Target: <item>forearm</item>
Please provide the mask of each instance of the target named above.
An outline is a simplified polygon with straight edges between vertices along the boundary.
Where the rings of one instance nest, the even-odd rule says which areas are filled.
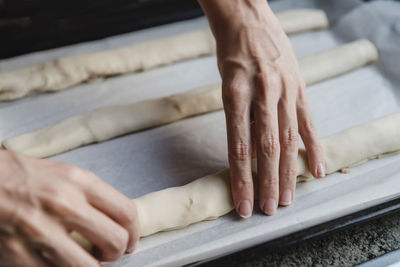
[[[222,37],[227,30],[245,27],[256,27],[259,25],[265,25],[265,23],[274,25],[277,21],[266,0],[198,0],[209,21],[212,30],[216,38]]]

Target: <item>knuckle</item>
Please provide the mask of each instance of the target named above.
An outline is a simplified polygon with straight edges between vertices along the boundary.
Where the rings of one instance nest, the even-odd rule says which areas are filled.
[[[296,168],[285,168],[281,173],[281,177],[284,181],[285,183],[285,179],[288,179],[289,180],[297,176],[297,172]]]
[[[284,134],[282,145],[285,150],[297,150],[298,146],[299,139],[298,136],[298,129],[294,127],[290,127],[292,128],[287,129]]]
[[[64,219],[70,220],[74,218],[79,218],[83,217],[83,216],[82,212],[78,212],[82,209],[77,209],[75,205],[71,202],[70,198],[68,198],[63,195],[58,195],[58,196],[54,198],[51,204],[52,205],[51,209],[57,212],[57,213],[67,215]]]
[[[242,177],[240,177],[234,180],[236,181],[233,183],[235,186],[237,190],[242,191],[244,189],[249,189],[253,187],[252,181],[249,179]]]
[[[34,195],[40,199],[48,199],[53,200],[57,198],[62,194],[62,189],[59,187],[61,187],[59,183],[45,183],[39,188],[38,188],[34,191]]]
[[[232,83],[229,84],[224,86],[223,88],[223,92],[227,95],[237,95],[241,93],[241,86],[237,83],[232,82]]]
[[[36,242],[45,238],[46,236],[46,232],[48,232],[44,229],[44,225],[43,214],[41,210],[36,208],[27,208],[22,211],[17,213],[16,218],[15,218],[20,230],[31,237],[32,240]]]
[[[279,155],[280,148],[279,145],[279,140],[275,135],[271,134],[266,134],[262,136],[261,140],[262,152],[268,156],[269,157],[271,157]]]
[[[301,124],[303,134],[305,134],[307,136],[313,136],[316,130],[314,122],[311,120],[307,120],[306,122],[302,123],[302,126]]]
[[[71,182],[76,185],[85,185],[90,184],[96,181],[96,176],[91,172],[87,170],[71,165],[67,165],[66,167],[66,171],[67,179]]]
[[[264,73],[265,74],[260,74],[256,77],[258,86],[256,92],[256,98],[257,98],[265,102],[270,102],[272,98],[273,99],[277,101],[279,99],[279,95],[282,93],[281,90],[279,90],[282,86],[282,78],[278,75],[274,73],[269,73],[268,75]]]
[[[74,204],[83,199],[83,196],[80,196],[78,192],[72,187],[66,184],[48,184],[43,186],[40,191],[36,193],[37,199],[48,209],[59,214],[68,214],[68,217],[79,217],[78,210]]]
[[[67,164],[63,164],[62,167],[64,170],[68,179],[73,181],[78,180],[83,176],[83,169],[80,168],[72,165]]]
[[[265,80],[265,87],[270,88],[276,88],[276,87],[281,85],[282,83],[282,77],[278,74],[273,74],[271,75],[267,75]]]
[[[225,86],[222,91],[222,98],[224,102],[229,103],[234,102],[235,99],[236,101],[236,98],[241,92],[240,88],[237,86],[231,85],[227,85],[229,86]]]
[[[256,98],[265,102],[270,98],[277,99],[280,91],[276,89],[281,87],[281,79],[279,75],[274,74],[266,75],[262,73],[261,73],[259,74],[258,74],[256,79],[258,86],[256,92]]]
[[[277,187],[279,183],[279,178],[276,176],[272,176],[266,179],[262,179],[260,182],[260,187],[265,188],[277,188]]]
[[[244,90],[243,86],[232,85],[228,85],[223,88],[222,93],[222,99],[225,106],[232,109],[236,109],[240,108],[243,102],[243,100],[246,100],[248,92],[245,92],[248,90]]]
[[[250,146],[246,142],[240,141],[231,145],[230,148],[229,155],[230,159],[237,161],[244,161],[249,160],[251,159]]]
[[[273,106],[269,104],[272,102],[264,101],[265,100],[259,98],[255,98],[252,103],[253,107],[253,112],[258,114],[260,118],[261,118],[263,123],[267,123],[272,121],[273,120],[277,117],[276,111],[276,107],[272,108],[270,107]]]
[[[296,75],[291,72],[285,71],[284,70],[284,74],[282,78],[284,85],[288,88],[293,88],[295,87],[297,83],[297,79]]]

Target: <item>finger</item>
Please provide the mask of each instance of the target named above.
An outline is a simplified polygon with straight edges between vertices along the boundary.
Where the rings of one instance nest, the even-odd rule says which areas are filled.
[[[98,180],[85,190],[88,201],[91,205],[104,213],[126,229],[129,234],[129,238],[127,248],[127,252],[132,252],[136,247],[140,237],[140,230],[136,207],[132,200],[128,198],[109,185],[100,180]]]
[[[125,229],[103,213],[88,204],[86,198],[83,193],[79,191],[74,187],[68,184],[63,184],[62,189],[49,194],[43,194],[39,196],[41,201],[46,208],[60,219],[66,229],[70,230],[72,229],[79,233],[96,246],[102,253],[98,256],[103,260],[117,260],[126,250],[129,236],[127,230]]]
[[[122,227],[116,223],[111,219],[93,207],[88,206],[80,210],[83,211],[73,214],[72,212],[69,221],[64,220],[65,225],[79,233],[91,242],[98,248],[99,252],[96,256],[100,259],[106,261],[113,261],[118,259],[126,252],[128,239],[129,237],[128,232]]]
[[[279,178],[279,187],[280,195],[279,204],[284,206],[292,204],[294,194],[297,176],[298,139],[298,130],[296,110],[296,96],[291,94],[296,91],[290,81],[285,80],[285,85],[286,89],[284,90],[278,105],[278,114],[280,138],[280,144],[281,148],[280,155]]]
[[[316,129],[313,122],[311,112],[306,97],[306,93],[304,87],[300,91],[297,102],[297,111],[299,130],[301,136],[305,146],[307,154],[309,169],[314,177],[318,178],[322,178],[326,175],[325,164],[324,156],[321,144],[318,137]]]
[[[63,266],[67,267],[74,266],[84,266],[97,267],[101,266],[101,264],[76,243],[68,237],[65,231],[63,236],[59,235],[57,239],[55,239],[51,236],[47,236],[46,239],[42,240],[40,244],[34,244],[42,250],[42,257],[46,258],[47,262],[52,262],[54,266]]]
[[[259,187],[259,204],[261,209],[265,214],[270,215],[274,214],[278,206],[279,194],[279,154],[280,156],[278,121],[277,114],[277,101],[278,97],[277,92],[281,84],[279,78],[269,77],[266,75],[259,75],[257,80],[258,82],[258,86],[257,91],[253,105],[254,109],[257,155],[257,167]]]
[[[23,215],[18,215],[18,225],[20,234],[24,236],[28,246],[36,251],[40,251],[42,258],[56,266],[81,266],[98,267],[99,263],[76,243],[71,239],[69,237],[65,229],[56,219],[45,214],[39,210],[25,209]]]
[[[20,238],[13,236],[15,237],[10,237],[0,240],[0,266],[2,266],[2,263],[7,264],[4,266],[10,266],[21,267],[25,266],[40,267],[51,266],[47,262],[40,258],[34,251],[30,251],[24,242]]]
[[[256,145],[256,129],[255,124],[254,115],[252,115],[250,122],[251,141],[251,143],[252,159],[256,158],[257,154]],[[254,114],[254,110],[252,108],[251,113],[252,114]]]
[[[251,216],[253,208],[253,201],[254,197],[253,186],[251,167],[251,145],[250,122],[250,101],[249,88],[240,82],[240,78],[236,77],[236,79],[226,85],[224,82],[223,87],[223,100],[226,119],[228,146],[228,156],[230,168],[231,180],[231,186],[233,199],[236,210],[241,217],[246,218]]]
[[[133,251],[137,245],[140,237],[140,230],[136,207],[132,201],[112,187],[97,177],[92,173],[86,170],[74,167],[74,172],[70,175],[71,181],[82,189],[85,193],[88,202],[94,207],[105,214],[127,230],[129,234],[129,238],[126,251],[129,253]]]

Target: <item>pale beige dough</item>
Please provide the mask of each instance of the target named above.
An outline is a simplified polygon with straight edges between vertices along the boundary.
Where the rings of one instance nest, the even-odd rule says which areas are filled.
[[[155,67],[215,53],[215,41],[209,29],[204,29],[157,40],[135,44],[118,49],[94,53],[61,58],[34,66],[6,72],[0,73],[0,101],[16,99],[31,94],[49,91],[59,91],[77,84],[100,77],[104,77],[126,73],[148,70]],[[321,29],[327,27],[328,21],[323,11],[310,9],[297,9],[276,14],[284,29],[288,33],[292,33],[316,29]]]
[[[147,194],[133,200],[137,208],[141,236],[147,236],[157,232],[181,228],[200,221],[215,219],[229,212],[234,208],[231,196],[229,168],[219,172],[203,177],[183,186],[170,188]],[[395,113],[354,127],[332,135],[321,140],[326,163],[326,173],[330,174],[346,167],[388,154],[398,153],[400,149],[400,113]],[[299,151],[297,172],[299,181],[306,181],[312,179],[308,168],[306,152],[301,147]],[[89,249],[91,244],[75,232],[73,238]],[[255,163],[252,171],[256,172]]]
[[[221,90],[221,84],[217,83],[166,97],[117,106],[104,107],[90,112],[71,117],[57,123],[29,133],[7,139],[2,143],[5,148],[28,155],[38,157],[46,157],[70,150],[78,147],[96,142],[101,142],[125,134],[168,123],[187,117],[217,110],[222,109]],[[378,56],[376,49],[373,44],[366,40],[359,40],[354,42],[320,52],[303,58],[299,60],[300,70],[307,85],[332,77],[362,66],[376,60]]]

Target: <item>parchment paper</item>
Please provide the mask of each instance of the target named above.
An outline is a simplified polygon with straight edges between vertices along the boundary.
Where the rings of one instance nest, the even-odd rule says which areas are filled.
[[[294,204],[289,207],[279,209],[276,215],[268,217],[256,210],[250,219],[243,220],[233,213],[214,221],[202,222],[181,230],[158,234],[142,239],[138,251],[109,266],[177,266],[215,257],[252,246],[368,207],[388,200],[400,195],[400,156],[394,156],[368,162],[361,166],[352,168],[349,174],[336,173],[320,180],[298,185]],[[309,87],[308,94],[315,122],[321,137],[399,110],[400,102],[400,4],[388,1],[377,1],[366,4],[356,1],[343,0],[329,1],[285,0],[270,3],[275,10],[303,7],[323,8],[328,14],[333,27],[327,30],[297,34],[290,38],[299,57],[360,38],[369,38],[378,48],[381,59],[375,64]],[[187,119],[168,125],[114,139],[100,144],[91,145],[53,157],[54,160],[70,162],[90,170],[128,196],[134,198],[149,192],[173,186],[182,185],[194,179],[227,167],[225,126],[224,115],[222,111]],[[0,103],[0,139],[18,135],[58,121],[72,115],[103,106],[130,102],[169,94],[218,81],[219,76],[214,55],[155,69],[148,72],[120,76],[77,86],[59,93],[38,95],[12,102]],[[200,18],[100,40],[22,56],[0,61],[0,70],[7,70],[38,63],[58,57],[90,52],[119,47],[135,42],[153,39],[207,26],[206,18]]]

